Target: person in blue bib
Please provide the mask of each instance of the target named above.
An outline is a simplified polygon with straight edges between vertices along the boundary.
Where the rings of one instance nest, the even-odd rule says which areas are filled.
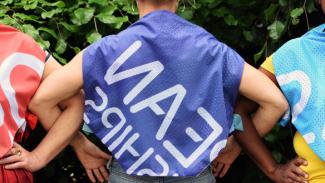
[[[238,93],[260,104],[259,112],[273,115],[255,115],[261,120],[277,121],[288,108],[288,104],[280,91],[268,78],[248,64],[233,50],[202,28],[187,21],[175,14],[178,0],[137,0],[140,19],[119,34],[105,37],[80,52],[74,59],[61,69],[55,72],[44,80],[33,100],[38,102],[38,108],[48,109],[82,89],[85,94],[85,104],[84,121],[113,155],[114,159],[110,166],[110,182],[216,182],[209,168],[210,163],[214,160],[225,146],[233,124],[233,109]],[[297,175],[292,174],[292,166],[285,166],[277,165],[269,153],[257,157],[256,149],[247,149],[247,151],[267,175],[276,182],[288,182],[288,177]],[[257,143],[261,151],[265,150],[257,133],[246,123],[244,134],[250,133],[256,134],[253,139],[242,141],[244,147],[251,143]]]

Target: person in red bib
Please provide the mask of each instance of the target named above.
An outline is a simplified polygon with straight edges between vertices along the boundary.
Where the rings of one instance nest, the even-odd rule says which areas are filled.
[[[80,132],[76,134],[80,126],[82,120],[83,106],[83,98],[82,93],[77,94],[41,115],[37,117],[28,111],[28,107],[42,80],[55,70],[61,67],[54,58],[48,54],[30,37],[12,27],[0,24],[0,123],[0,158],[9,157],[8,161],[16,161],[16,165],[22,164],[23,159],[19,160],[23,157],[24,153],[29,153],[22,148],[18,143],[22,143],[28,136],[31,131],[35,128],[38,118],[46,130],[50,129],[48,134],[40,145],[35,150],[36,154],[47,160],[51,160],[55,156],[73,139],[71,143],[83,165],[84,165],[90,178],[95,182],[94,173],[99,180],[107,179],[108,175],[104,167],[109,156],[100,150],[85,137]],[[33,182],[33,177],[31,171],[36,171],[42,167],[35,167],[31,170],[19,169],[10,170],[12,165],[0,165],[0,182],[3,183],[15,182],[20,183],[28,183]],[[53,136],[59,131],[60,135]],[[44,141],[49,141],[49,143],[44,143]],[[84,144],[81,147],[80,143]]]

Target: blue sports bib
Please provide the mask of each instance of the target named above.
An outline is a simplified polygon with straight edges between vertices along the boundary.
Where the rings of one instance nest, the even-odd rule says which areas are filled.
[[[325,31],[324,33],[325,25],[324,24],[308,32],[303,36],[299,38],[291,40],[281,47],[272,57],[276,78],[290,105],[292,122],[297,129],[302,135],[307,143],[320,158],[325,162]],[[287,115],[285,120],[282,122],[286,123],[291,115]]]
[[[225,145],[232,121],[233,107],[237,96],[244,63],[242,58],[234,51],[218,41],[210,34],[203,29],[188,22],[175,14],[165,11],[156,11],[147,15],[117,35],[108,36],[93,44],[86,49],[83,56],[83,70],[84,88],[86,101],[85,120],[89,127],[108,148],[121,165],[127,174],[136,175],[163,176],[195,176],[205,169]]]

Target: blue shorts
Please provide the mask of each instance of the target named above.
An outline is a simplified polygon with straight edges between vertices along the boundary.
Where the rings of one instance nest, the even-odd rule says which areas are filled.
[[[140,176],[133,176],[127,175],[121,167],[117,162],[113,160],[109,168],[110,174],[109,183],[215,183],[216,181],[211,171],[210,167],[205,170],[199,175],[196,177],[160,177]]]

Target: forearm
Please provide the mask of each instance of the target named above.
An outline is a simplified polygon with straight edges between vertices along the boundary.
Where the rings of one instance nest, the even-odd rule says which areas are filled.
[[[78,99],[72,100],[66,107],[56,120],[46,136],[33,152],[34,152],[44,164],[48,163],[53,158],[68,145],[73,137],[79,129],[82,120],[83,108],[82,96],[78,95]]]
[[[236,131],[234,135],[235,135],[237,141],[246,152],[255,162],[266,175],[272,179],[274,175],[277,164],[273,158],[270,152],[263,143],[262,139],[260,137],[268,133],[274,126],[286,109],[284,104],[281,109],[281,107],[277,107],[277,105],[271,105],[265,104],[259,105],[243,97],[240,97],[237,102],[235,112],[241,116],[244,128],[243,132]],[[255,112],[256,111],[252,118],[251,114]]]
[[[237,141],[241,146],[242,148],[251,158],[257,165],[268,177],[272,178],[274,172],[276,168],[277,164],[273,158],[271,153],[270,152],[266,147],[263,142],[253,125],[250,116],[244,113],[238,112],[241,115],[243,123],[244,128],[244,132],[236,131],[234,135]]]
[[[55,120],[53,120],[51,119],[56,119],[61,115],[62,111],[57,107],[52,111],[53,112],[48,114],[50,114],[48,118],[45,120],[40,121],[41,124],[46,131],[49,131],[52,127],[54,124]],[[80,144],[85,143],[83,142],[87,140],[86,138],[79,130],[72,138],[70,141],[69,145],[75,150],[77,150]],[[64,143],[63,146],[65,146]]]
[[[85,141],[90,141],[87,138],[82,132],[78,131],[74,136],[70,142],[71,147],[72,147],[76,152],[80,146],[80,145],[85,143]]]
[[[283,115],[283,113],[278,113],[280,112],[276,109],[268,109],[262,108],[260,107],[253,116],[253,123],[261,137],[263,137],[273,129],[273,128],[279,120]]]
[[[238,99],[236,106],[236,113],[240,113],[254,119],[248,121],[253,123],[258,133],[261,137],[263,137],[273,129],[273,128],[276,124],[278,120],[282,115],[284,108],[283,109],[275,107],[271,107],[267,108],[261,107],[259,105],[252,101],[242,96],[241,95]]]

